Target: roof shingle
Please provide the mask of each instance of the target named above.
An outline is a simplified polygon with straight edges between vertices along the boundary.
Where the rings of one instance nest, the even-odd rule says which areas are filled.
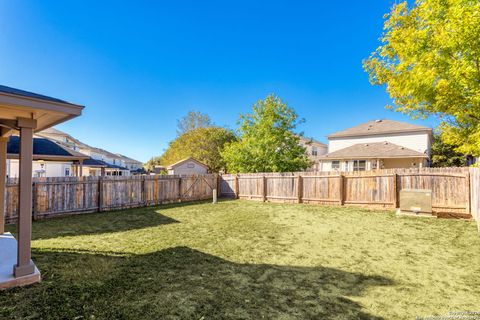
[[[59,99],[39,94],[27,91],[14,88],[2,85],[0,85],[0,92],[30,98],[38,99],[47,101],[60,103],[67,104],[73,104],[66,101]]]
[[[33,155],[55,156],[68,157],[75,157],[84,158],[89,157],[78,152],[64,148],[56,143],[52,141],[45,138],[41,138],[33,137]],[[20,144],[20,140],[19,136],[10,136],[7,146],[7,154],[19,154]]]
[[[366,143],[356,144],[327,154],[321,157],[321,159],[360,159],[383,158],[399,158],[418,157],[427,158],[426,154],[391,143],[384,141],[386,142]]]
[[[381,120],[372,120],[350,128],[328,135],[328,138],[343,137],[356,136],[375,135],[391,133],[407,132],[424,131],[430,131],[433,129],[426,127],[412,124],[408,123],[385,119]]]

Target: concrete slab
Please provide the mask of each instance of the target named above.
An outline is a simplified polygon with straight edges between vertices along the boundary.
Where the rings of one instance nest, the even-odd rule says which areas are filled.
[[[21,277],[15,278],[13,274],[13,267],[17,261],[17,242],[11,233],[6,233],[0,236],[0,290],[32,284],[41,281],[41,275],[39,271],[35,265],[35,271],[33,274]]]
[[[409,211],[403,211],[399,209],[397,209],[396,214],[398,216],[410,216],[414,217],[431,218],[437,218],[437,216],[432,214],[426,213],[420,213],[422,212],[417,213]]]

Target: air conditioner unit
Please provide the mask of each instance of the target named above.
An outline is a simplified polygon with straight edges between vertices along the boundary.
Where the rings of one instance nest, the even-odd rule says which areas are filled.
[[[432,214],[432,190],[426,189],[402,189],[400,192],[400,211],[403,213],[407,213],[422,214],[420,213]]]

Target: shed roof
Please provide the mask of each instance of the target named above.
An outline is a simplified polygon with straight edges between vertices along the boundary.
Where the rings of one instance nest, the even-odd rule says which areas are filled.
[[[203,167],[207,169],[209,169],[208,166],[201,162],[197,160],[192,157],[188,157],[188,158],[183,159],[167,167],[169,168],[166,169],[173,169],[177,167],[186,162],[191,161],[192,161]]]
[[[345,137],[355,136],[378,135],[390,133],[412,132],[425,131],[432,131],[432,129],[427,127],[423,126],[416,125],[404,122],[397,121],[385,119],[379,120],[372,120],[350,128],[328,135],[328,138]]]
[[[356,144],[327,154],[321,157],[322,160],[329,159],[361,159],[384,158],[427,158],[426,154],[385,141],[386,142],[366,143]]]

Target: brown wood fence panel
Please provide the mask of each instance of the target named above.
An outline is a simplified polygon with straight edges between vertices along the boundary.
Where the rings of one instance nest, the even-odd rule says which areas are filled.
[[[236,177],[235,175],[223,175],[220,180],[220,184],[219,193],[220,194],[227,197],[234,197],[236,193],[235,191]]]
[[[298,189],[298,185],[296,177],[292,176],[274,176],[272,177],[267,177],[265,180],[266,185],[265,194],[267,200],[274,201],[291,202],[297,200]]]
[[[18,178],[11,178],[7,179],[6,190],[6,197],[5,202],[6,200],[5,213],[5,222],[10,223],[14,222],[18,216]]]
[[[209,174],[197,176],[139,176],[117,177],[73,177],[33,178],[32,207],[33,218],[37,219],[63,215],[77,214],[86,212],[103,211],[153,205],[169,202],[202,200],[213,197],[213,188],[217,188],[217,175]],[[13,223],[17,220],[18,200],[18,179],[8,179],[6,193],[6,210],[5,215],[7,223]]]
[[[269,201],[333,204],[360,205],[376,207],[397,208],[399,203],[399,194],[402,189],[427,189],[432,190],[432,210],[439,216],[451,216],[469,218],[472,212],[478,217],[479,206],[478,193],[480,177],[477,169],[463,168],[409,168],[407,169],[388,169],[360,172],[309,172],[287,173],[264,173],[229,175],[222,175],[220,185],[220,195],[232,196],[245,199]]]
[[[208,175],[188,176],[182,176],[181,180],[180,189],[180,199],[183,200],[190,200],[190,201],[207,199],[213,197],[213,189],[217,188],[217,176],[212,174]]]
[[[395,187],[394,177],[392,174],[387,175],[383,175],[367,176],[366,175],[352,176],[346,176],[344,184],[344,204],[356,204],[377,205],[394,208],[396,207],[394,191]]]
[[[41,218],[45,216],[49,216],[61,213],[89,211],[95,211],[98,207],[98,197],[95,196],[98,192],[98,180],[93,177],[84,177],[80,178],[72,177],[63,177],[59,178],[35,178],[33,185],[33,212],[34,218]]]
[[[127,177],[109,177],[101,179],[101,187],[103,196],[101,200],[101,210],[108,210],[126,208],[136,207],[144,205],[142,193],[143,187],[143,176],[129,176]]]
[[[238,175],[238,198],[246,198],[251,199],[262,200],[264,191],[263,179],[263,175]]]
[[[470,196],[469,187],[469,177],[465,174],[438,174],[440,173],[422,174],[399,174],[399,190],[404,189],[428,189],[432,190],[432,208],[435,212],[446,213],[450,213],[469,214],[469,201]]]
[[[306,175],[302,177],[303,183],[302,202],[307,203],[330,204],[341,204],[341,191],[342,177],[337,174],[328,176],[322,175],[318,176],[310,175]]]

